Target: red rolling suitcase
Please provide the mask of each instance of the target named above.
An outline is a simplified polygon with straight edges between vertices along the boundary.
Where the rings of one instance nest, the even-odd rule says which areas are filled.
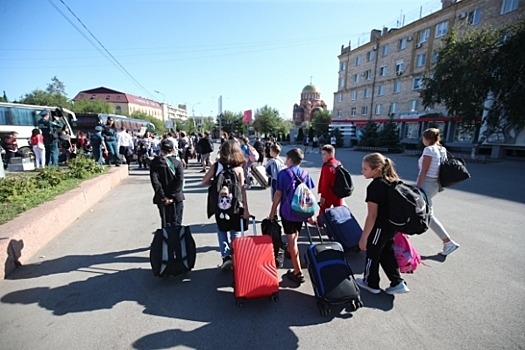
[[[238,306],[242,307],[244,300],[257,298],[268,297],[276,302],[280,299],[278,295],[279,289],[279,285],[273,248],[272,237],[265,235],[256,235],[255,217],[252,217],[254,236],[244,236],[243,223],[241,218],[241,228],[242,236],[234,240],[232,244],[233,260],[233,267],[234,293],[236,300]]]

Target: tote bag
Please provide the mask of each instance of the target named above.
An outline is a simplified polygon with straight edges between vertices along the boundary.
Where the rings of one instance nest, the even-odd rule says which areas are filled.
[[[469,172],[466,167],[464,160],[459,158],[454,158],[447,150],[447,155],[445,159],[441,163],[439,169],[439,180],[442,187],[448,187],[452,185],[465,180],[471,177]]]

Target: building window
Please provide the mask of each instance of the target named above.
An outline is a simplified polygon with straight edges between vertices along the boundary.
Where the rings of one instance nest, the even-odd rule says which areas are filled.
[[[455,129],[454,134],[454,141],[457,142],[472,142],[474,139],[474,128],[470,127],[461,127],[459,126]]]
[[[407,123],[405,129],[405,138],[411,140],[419,140],[421,137],[419,130],[419,123]]]
[[[430,28],[427,28],[419,32],[418,43],[421,44],[426,42],[429,40],[430,32]]]
[[[364,91],[364,97],[362,98],[366,98],[370,97],[370,88],[365,88]]]
[[[411,103],[411,112],[413,112],[417,111],[418,105],[418,100],[412,100]]]
[[[416,67],[421,67],[425,65],[426,57],[426,53],[421,53],[423,54],[418,54],[416,57]]]
[[[432,64],[436,64],[438,60],[439,56],[439,54],[437,50],[433,50],[432,53],[431,62]]]
[[[94,99],[96,99],[96,95],[94,93],[91,97],[92,101]]]
[[[402,85],[400,81],[398,80],[394,80],[393,91],[393,93],[397,93],[401,92],[401,89]]]
[[[390,114],[393,114],[397,112],[397,102],[393,102],[391,105],[390,110]]]
[[[384,85],[379,85],[378,88],[377,95],[379,96],[383,96],[384,94]]]
[[[512,11],[516,10],[518,7],[519,0],[503,0],[502,5],[501,14],[505,14]]]
[[[380,76],[386,76],[387,74],[387,66],[385,65],[383,66],[381,66],[380,69]]]
[[[423,86],[423,78],[421,77],[417,77],[413,79],[413,89],[416,90],[421,89]]]
[[[436,38],[441,37],[447,34],[448,30],[448,20],[437,24],[436,27],[435,32],[435,36]]]
[[[120,100],[121,96],[119,95],[117,95],[116,99],[119,100]]]
[[[362,106],[361,110],[361,114],[364,115],[368,115],[368,106]]]
[[[352,107],[351,110],[350,115],[352,116],[356,116],[357,112],[356,111],[356,107]]]
[[[468,25],[477,25],[480,21],[480,11],[477,7],[475,10],[468,13],[467,22]]]
[[[337,112],[337,116],[338,118],[342,117],[341,110],[338,110]]]
[[[368,70],[366,71],[365,72],[365,79],[367,80],[371,80],[372,78],[372,70]]]
[[[357,90],[353,90],[351,93],[351,98],[352,100],[356,100],[357,98],[358,93]]]
[[[340,71],[346,71],[347,67],[347,62],[345,61],[341,62],[340,63]]]
[[[376,104],[375,109],[375,115],[381,115],[381,113],[382,105],[380,104]]]
[[[400,51],[406,49],[408,40],[407,41],[407,37],[403,37],[405,38],[400,39],[398,43],[398,50]]]
[[[358,74],[354,74],[353,79],[354,83],[358,83],[359,81],[359,76]]]
[[[115,110],[117,114],[121,114],[122,110],[121,112],[121,106],[117,105],[115,108]]]
[[[338,102],[343,102],[343,96],[345,96],[341,93],[339,93],[338,96]]]
[[[345,86],[345,79],[343,78],[339,78],[339,88],[340,90],[344,88]]]
[[[395,67],[396,75],[400,75],[403,74],[404,70],[404,61],[402,60],[395,62]]]
[[[367,61],[369,62],[375,59],[375,51],[373,50],[368,52],[367,53]]]
[[[389,52],[389,44],[385,44],[383,47],[383,48],[382,52],[383,56],[387,56]]]
[[[359,66],[361,62],[360,57],[361,56],[356,56],[355,59],[355,66]]]
[[[110,95],[106,95],[105,99],[108,100],[110,100]]]

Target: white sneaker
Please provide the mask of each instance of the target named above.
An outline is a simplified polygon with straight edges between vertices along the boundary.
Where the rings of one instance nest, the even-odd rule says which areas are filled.
[[[460,247],[461,246],[452,240],[448,242],[443,244],[443,250],[438,254],[445,256],[449,255]]]
[[[374,294],[378,294],[382,291],[379,289],[377,289],[369,287],[365,281],[361,278],[358,278],[357,277],[356,282],[359,287],[364,289]]]
[[[403,281],[397,285],[393,287],[389,287],[385,289],[385,291],[386,293],[391,295],[395,294],[399,294],[406,293],[410,292],[410,291],[405,282]]]

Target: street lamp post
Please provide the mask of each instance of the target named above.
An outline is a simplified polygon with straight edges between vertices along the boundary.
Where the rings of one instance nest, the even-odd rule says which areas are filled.
[[[164,94],[158,90],[154,90],[154,92],[162,96],[163,100],[162,98],[161,108],[162,106],[162,120],[165,121],[170,118],[167,112],[167,107],[165,101],[165,94]]]

